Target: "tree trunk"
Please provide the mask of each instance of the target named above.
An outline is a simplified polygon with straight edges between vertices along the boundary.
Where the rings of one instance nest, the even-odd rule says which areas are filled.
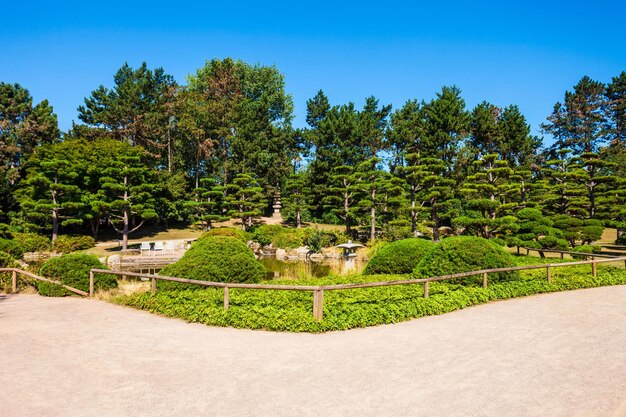
[[[297,228],[301,228],[301,219],[300,208],[297,208],[296,211],[296,226]]]
[[[417,237],[417,228],[416,223],[417,213],[415,209],[416,200],[415,195],[415,191],[412,186],[411,191],[411,223],[412,233],[414,237]]]
[[[129,217],[128,209],[124,209],[123,219],[122,240],[122,250],[126,250],[128,246],[129,224],[130,224]],[[125,194],[125,200],[127,199]]]
[[[349,215],[349,205],[348,196],[347,192],[345,193],[344,194],[344,208],[345,218],[346,234],[350,234],[351,230],[351,227]]]
[[[373,240],[375,239],[376,225],[376,213],[375,202],[374,204],[376,193],[374,189],[371,194],[372,204],[372,206],[370,210],[371,221],[370,226],[370,239]]]
[[[439,219],[437,215],[433,213],[432,218],[433,224],[432,228],[433,236],[433,241],[435,242],[439,242]]]
[[[56,207],[55,206],[52,210],[52,221],[53,225],[52,232],[52,237],[51,239],[53,243],[57,240],[59,232],[59,219],[58,210],[60,210]]]

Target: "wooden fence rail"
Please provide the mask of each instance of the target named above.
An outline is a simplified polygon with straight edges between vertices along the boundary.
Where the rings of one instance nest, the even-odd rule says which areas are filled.
[[[12,272],[12,291],[14,294],[17,290],[17,283],[18,275],[23,275],[32,279],[58,285],[69,291],[85,297],[89,296],[90,294],[84,291],[65,285],[60,282],[45,278],[29,272],[16,268],[0,268],[0,272]]]
[[[564,260],[564,255],[569,255],[583,257],[586,259],[590,257],[609,258],[618,258],[620,255],[612,255],[604,253],[591,253],[571,251],[565,251],[554,249],[550,249],[532,248],[520,246],[518,249],[517,254],[520,255],[519,250],[520,249],[526,250],[527,256],[531,250],[540,253],[553,253],[560,254],[560,258]]]
[[[345,284],[323,285],[315,286],[255,284],[214,282],[148,274],[96,269],[90,270],[90,287],[89,296],[93,296],[94,280],[95,273],[151,279],[151,293],[155,294],[158,280],[175,282],[224,289],[224,309],[228,310],[230,303],[230,288],[237,288],[255,290],[304,291],[313,292],[313,315],[316,321],[321,321],[323,317],[323,303],[325,291],[333,291],[405,285],[423,285],[425,298],[429,298],[429,283],[473,276],[482,276],[482,288],[488,288],[488,274],[528,270],[545,269],[547,281],[552,283],[552,269],[566,267],[582,265],[591,265],[591,272],[593,276],[597,276],[597,264],[624,261],[626,266],[626,257],[613,257],[606,259],[597,259],[592,255],[592,260],[522,266],[481,270],[434,277],[402,280]]]

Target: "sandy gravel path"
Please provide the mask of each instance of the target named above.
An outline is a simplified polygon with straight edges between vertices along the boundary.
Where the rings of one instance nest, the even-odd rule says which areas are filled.
[[[210,327],[169,319],[93,300],[16,295],[0,297],[0,415],[4,417],[23,416],[291,416],[550,416],[626,416],[626,285],[552,294],[484,305],[436,317],[425,318],[394,325],[317,335],[285,334]]]

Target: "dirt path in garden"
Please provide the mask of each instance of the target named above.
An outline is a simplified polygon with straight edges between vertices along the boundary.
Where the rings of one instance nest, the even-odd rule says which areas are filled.
[[[626,416],[626,286],[558,293],[489,304],[440,316],[424,318],[394,325],[325,334],[287,334],[208,327],[165,318],[95,300],[20,295],[0,297],[0,415],[7,417],[20,416],[182,416],[507,416]]]

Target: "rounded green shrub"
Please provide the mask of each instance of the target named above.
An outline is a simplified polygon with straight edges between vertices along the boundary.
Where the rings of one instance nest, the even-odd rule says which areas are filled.
[[[251,238],[251,234],[240,229],[224,227],[219,228],[214,228],[202,234],[198,240],[202,240],[208,237],[217,236],[224,236],[236,238],[242,242],[247,243]]]
[[[208,236],[195,242],[180,260],[173,264],[167,266],[160,271],[160,275],[208,281],[241,283],[245,282],[252,283],[260,281],[265,276],[265,268],[256,260],[252,251],[246,244],[235,238],[224,236]],[[179,288],[183,286],[188,289],[195,286],[160,281],[158,287],[169,288]]]
[[[363,273],[368,275],[375,274],[406,274],[411,273],[424,256],[437,245],[433,242],[428,240],[417,238],[409,238],[386,244],[376,251],[374,255],[369,261]]]
[[[14,268],[18,266],[18,264],[14,257],[9,254],[5,252],[0,251],[0,268]]]
[[[573,252],[579,252],[582,254],[591,254],[600,253],[602,249],[602,247],[598,245],[579,245],[581,246],[577,246],[572,249]],[[575,259],[586,259],[589,257],[582,255],[573,255],[571,256]]]
[[[35,233],[14,233],[13,238],[24,250],[24,252],[42,252],[49,251],[51,247],[51,243],[49,238]]]
[[[12,256],[17,259],[21,258],[25,251],[21,244],[17,241],[12,239],[8,239],[0,238],[0,251],[8,254]]]
[[[425,255],[413,271],[415,276],[422,278],[439,276],[485,269],[505,268],[515,266],[514,258],[500,246],[486,239],[468,236],[460,236],[443,239],[438,245]],[[489,279],[498,281],[517,277],[517,272],[497,273],[489,274]],[[471,277],[459,281],[465,282],[477,280],[481,277]]]
[[[87,254],[68,254],[52,258],[45,262],[39,270],[39,274],[44,277],[52,279],[74,288],[85,291],[89,291],[89,273],[91,269],[107,269],[98,259],[96,256]],[[72,293],[57,285],[44,282],[37,282],[37,287],[39,294],[46,296],[60,296],[71,295]],[[94,279],[94,290],[117,288],[117,281],[115,275],[101,274],[95,274]]]
[[[61,235],[53,242],[52,247],[56,252],[65,253],[69,253],[81,250],[89,249],[95,246],[95,239],[90,236],[75,236]]]

